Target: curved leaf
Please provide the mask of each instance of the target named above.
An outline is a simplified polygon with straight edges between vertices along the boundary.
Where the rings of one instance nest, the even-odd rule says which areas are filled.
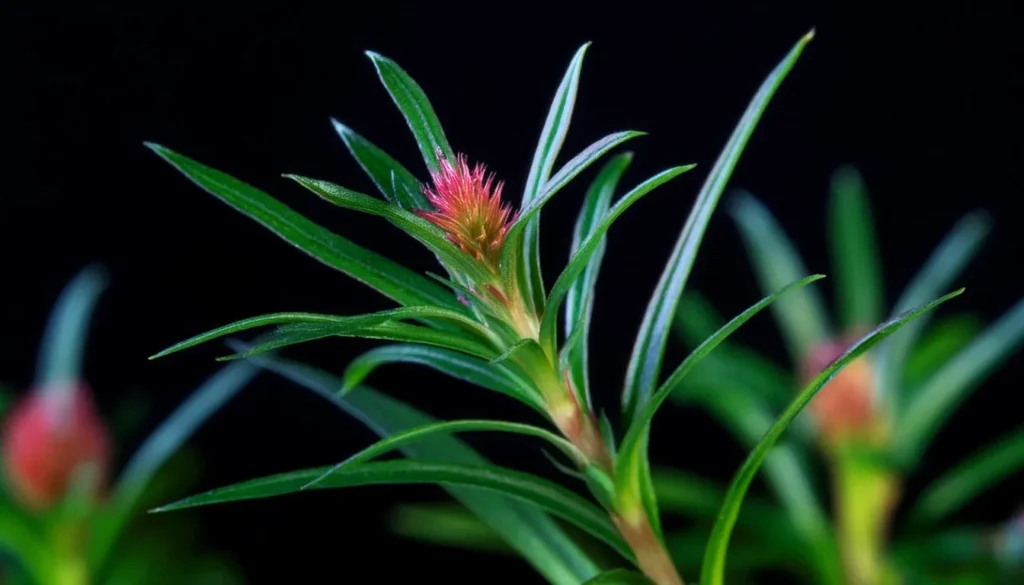
[[[705,553],[700,582],[705,585],[723,585],[727,549],[732,530],[736,523],[744,497],[765,458],[790,424],[817,393],[840,369],[879,343],[905,324],[950,299],[963,293],[961,288],[928,304],[887,321],[862,338],[828,366],[809,384],[804,388],[771,427],[764,437],[748,456],[730,485],[726,498],[711,533]]]
[[[332,118],[331,122],[352,156],[371,179],[384,197],[390,202],[407,210],[420,209],[433,209],[421,190],[421,184],[412,173],[382,150],[340,122]]]
[[[773,290],[807,272],[797,250],[770,212],[764,205],[748,193],[742,193],[731,200],[730,211],[736,222],[749,255],[761,289],[763,293]],[[830,325],[824,303],[816,290],[806,289],[781,301],[772,310],[783,337],[792,363],[799,364],[814,347],[830,336]]]
[[[576,494],[556,484],[532,475],[491,465],[471,465],[403,460],[394,460],[361,464],[350,468],[342,468],[316,485],[316,489],[323,489],[388,484],[441,484],[488,489],[533,504],[574,524],[593,536],[602,540],[627,559],[633,558],[630,550],[602,511]],[[153,512],[164,512],[234,501],[264,498],[294,493],[329,468],[315,468],[256,479],[199,494],[153,510]]]
[[[399,344],[379,347],[363,354],[350,363],[343,374],[342,394],[349,392],[362,382],[376,368],[389,363],[415,363],[428,366],[447,375],[515,398],[525,403],[547,417],[542,397],[537,390],[510,372],[503,366],[448,350],[418,345]]]
[[[561,528],[545,513],[537,508],[494,492],[444,484],[444,489],[476,515],[549,581],[556,585],[576,585],[597,573],[598,567]],[[361,422],[381,437],[435,421],[431,417],[399,401],[365,386],[341,399],[334,394],[341,385],[341,381],[323,372],[301,364],[265,354],[251,361],[318,394]],[[409,457],[464,464],[487,464],[487,460],[463,442],[452,436],[434,436],[419,443],[407,445],[402,451]],[[236,351],[244,350],[245,345],[232,344]]]
[[[631,421],[645,406],[658,383],[665,346],[676,306],[689,275],[701,240],[722,192],[745,147],[769,101],[796,61],[812,34],[808,34],[798,42],[786,57],[768,76],[752,99],[701,189],[648,306],[631,355],[623,394],[624,418]]]
[[[49,391],[62,392],[70,389],[67,383],[81,378],[89,321],[93,313],[95,305],[107,284],[107,273],[100,266],[88,266],[76,275],[65,287],[51,311],[40,348],[35,383]]]
[[[884,295],[879,254],[869,200],[860,174],[853,167],[842,167],[833,174],[829,207],[830,232],[832,239],[833,268],[836,273],[836,292],[838,299],[839,327],[845,331],[874,326],[883,318]]]
[[[913,393],[913,397],[897,421],[901,432],[895,437],[897,457],[904,465],[913,468],[938,429],[960,403],[997,367],[1024,342],[1024,298],[996,322],[990,326],[964,349],[938,369],[920,389]]]
[[[380,79],[386,88],[405,119],[416,140],[427,167],[433,172],[440,170],[436,152],[440,151],[450,162],[454,163],[454,155],[434,110],[423,90],[397,63],[372,51],[367,51],[366,55],[372,60]]]
[[[1007,476],[1019,472],[1024,466],[1024,427],[1014,433],[985,448],[942,476],[927,487],[916,501],[910,513],[911,522],[920,525],[933,523],[955,512],[965,504],[987,489],[994,487]]]
[[[347,467],[368,462],[380,456],[398,449],[404,444],[421,440],[425,437],[436,434],[450,434],[473,431],[486,431],[511,433],[539,437],[552,444],[577,465],[582,467],[587,464],[587,459],[571,442],[542,428],[526,424],[487,420],[458,420],[432,423],[397,433],[372,445],[330,468],[321,475],[301,487],[303,490],[312,488],[340,470]]]
[[[269,195],[218,171],[154,143],[144,144],[202,188],[244,214],[254,219],[294,246],[326,265],[340,271],[369,286],[402,305],[431,305],[457,308],[460,304],[443,287],[385,257],[357,245],[317,225]]]
[[[552,287],[545,307],[540,336],[547,348],[553,353],[557,345],[557,325],[561,304],[578,278],[586,269],[593,254],[602,243],[605,234],[618,217],[622,215],[630,206],[652,190],[694,167],[694,164],[668,169],[646,180],[621,198],[606,214],[574,255]]]
[[[485,283],[491,281],[491,275],[483,264],[458,248],[447,238],[444,231],[427,220],[397,206],[325,181],[293,175],[283,175],[294,180],[327,201],[338,206],[386,218],[397,227],[420,242],[438,256],[446,266],[457,270],[474,282]]]
[[[589,42],[579,48],[573,58],[557,90],[544,124],[531,166],[523,195],[521,207],[526,207],[539,193],[550,177],[551,171],[568,130],[575,102],[584,54],[589,46]],[[541,270],[539,251],[539,224],[540,218],[538,214],[525,228],[523,243],[524,273],[524,297],[529,303],[529,309],[535,310],[543,305],[545,291]]]
[[[586,268],[573,284],[566,297],[565,326],[567,339],[578,335],[578,339],[570,348],[568,358],[571,379],[575,387],[581,391],[588,409],[592,409],[589,385],[588,361],[589,357],[588,338],[596,284],[606,245],[603,237],[587,264]],[[587,238],[591,236],[611,206],[611,201],[620,178],[632,160],[632,152],[618,154],[607,162],[590,185],[574,228],[570,259],[577,253]]]

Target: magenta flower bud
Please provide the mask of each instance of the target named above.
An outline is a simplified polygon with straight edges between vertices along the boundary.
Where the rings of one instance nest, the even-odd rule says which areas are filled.
[[[85,488],[96,498],[105,485],[111,457],[108,431],[96,412],[90,390],[84,382],[72,382],[65,386],[48,386],[35,388],[14,407],[4,424],[2,443],[6,479],[15,498],[27,508],[37,510],[44,509],[59,501],[67,494],[79,471],[91,465],[91,483]]]

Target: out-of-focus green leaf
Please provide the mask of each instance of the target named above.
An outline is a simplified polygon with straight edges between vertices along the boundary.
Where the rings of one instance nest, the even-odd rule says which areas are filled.
[[[374,183],[383,196],[392,203],[408,210],[417,209],[433,209],[422,192],[420,183],[412,173],[382,150],[337,120],[331,119],[332,124],[353,157]]]
[[[586,581],[583,585],[652,585],[652,582],[640,573],[633,571],[622,569],[616,569],[604,572]]]
[[[97,521],[91,541],[89,554],[92,564],[99,566],[105,559],[127,523],[131,514],[137,511],[137,503],[157,472],[164,464],[194,433],[206,420],[251,381],[259,371],[257,367],[247,362],[236,362],[226,367],[193,392],[147,439],[133,455],[118,478],[107,507]]]
[[[443,485],[445,490],[470,510],[499,535],[545,578],[555,585],[576,585],[598,573],[598,567],[565,533],[549,516],[539,509],[497,493],[452,485]],[[365,386],[341,398],[334,393],[343,385],[338,378],[304,365],[265,354],[252,361],[324,397],[382,437],[433,422],[433,418],[405,404]],[[451,436],[436,436],[414,445],[408,445],[402,450],[407,456],[421,459],[475,465],[488,461],[463,442]],[[245,347],[240,344],[233,344],[237,351]]]
[[[932,524],[955,512],[968,502],[1007,477],[1024,469],[1024,426],[1012,434],[974,454],[955,468],[948,471],[928,486],[915,503],[910,514],[910,521],[918,525]]]
[[[584,55],[590,44],[589,42],[579,48],[573,58],[558,88],[543,127],[530,169],[523,195],[521,207],[525,208],[541,191],[544,185],[548,181],[556,159],[568,131],[575,102]],[[543,306],[545,289],[541,271],[539,248],[539,224],[540,218],[539,214],[525,226],[523,241],[524,275],[525,288],[523,293],[531,310],[536,310]]]
[[[456,308],[460,306],[453,296],[441,286],[387,258],[359,246],[317,225],[269,195],[218,171],[156,144],[146,143],[148,147],[202,188],[244,214],[256,220],[286,241],[319,261],[360,281],[402,305],[430,305]]]
[[[1024,341],[1024,300],[1021,300],[995,323],[990,326],[967,346],[935,372],[913,396],[906,409],[901,409],[901,415],[896,424],[900,431],[896,437],[896,454],[901,463],[910,468],[914,467],[935,433],[956,407],[997,367]]]
[[[349,364],[344,373],[342,393],[346,393],[362,383],[373,370],[388,363],[415,363],[427,366],[453,377],[515,398],[525,403],[546,416],[543,398],[537,390],[512,373],[503,364],[493,364],[483,360],[445,349],[409,344],[397,344],[376,348],[358,357]]]
[[[623,196],[605,215],[573,256],[552,287],[547,302],[541,327],[541,339],[547,349],[553,353],[557,345],[557,327],[560,307],[576,281],[586,270],[593,255],[603,242],[603,237],[617,218],[621,216],[631,205],[650,192],[681,174],[693,168],[693,164],[666,170],[648,179]]]
[[[472,550],[510,554],[514,552],[494,531],[461,505],[449,503],[409,504],[395,507],[389,514],[388,524],[393,531],[406,537],[444,546],[454,546]]]
[[[911,398],[913,391],[917,390],[935,371],[967,346],[985,328],[981,319],[973,315],[960,314],[937,320],[933,326],[923,332],[920,340],[912,349],[906,360],[901,388],[904,402]]]
[[[750,454],[731,483],[723,506],[711,534],[705,555],[700,582],[705,585],[723,585],[727,547],[745,495],[764,460],[789,425],[827,382],[843,367],[873,347],[906,323],[963,292],[961,288],[920,308],[886,321],[862,338],[826,368],[808,385],[803,389]]]
[[[17,561],[23,571],[30,577],[33,582],[46,583],[52,573],[52,565],[48,543],[46,542],[41,525],[19,508],[15,502],[7,499],[3,490],[4,486],[0,485],[0,557],[6,553]]]
[[[364,463],[348,468],[339,469],[315,485],[315,489],[324,489],[389,484],[440,484],[488,489],[525,501],[576,525],[591,535],[603,541],[627,559],[633,558],[631,551],[602,511],[576,494],[556,484],[529,474],[491,465],[468,465],[407,460]],[[221,503],[278,496],[296,492],[329,469],[324,467],[280,474],[256,479],[209,491],[158,508],[153,512],[165,512]]]
[[[833,268],[836,274],[836,290],[839,327],[846,332],[862,327],[872,327],[883,319],[884,294],[879,254],[870,204],[862,178],[856,169],[847,166],[837,170],[832,176],[829,220],[829,231],[832,237]]]
[[[454,162],[454,155],[434,110],[423,90],[397,63],[372,51],[366,51],[367,56],[372,60],[381,81],[386,88],[405,119],[416,140],[427,167],[433,172],[439,171],[438,151],[450,162]]]
[[[473,282],[488,282],[491,276],[483,264],[461,250],[452,243],[441,228],[409,211],[398,206],[345,188],[326,181],[293,175],[284,175],[292,179],[327,201],[341,207],[385,218],[397,227],[421,243],[439,257],[446,267],[454,269],[466,276]]]
[[[88,266],[79,273],[65,287],[53,308],[44,334],[39,354],[35,384],[59,391],[69,391],[67,383],[81,379],[82,366],[88,334],[88,325],[96,303],[107,284],[107,273],[100,266]]]
[[[301,488],[308,489],[328,479],[340,470],[368,462],[387,453],[397,450],[404,444],[421,441],[426,437],[437,434],[450,434],[474,431],[504,432],[531,436],[544,439],[557,448],[575,464],[582,467],[587,463],[586,458],[571,442],[551,432],[536,426],[503,421],[483,420],[458,420],[432,423],[424,425],[398,433],[379,441],[330,468]]]
[[[778,538],[759,540],[745,543],[730,555],[728,571],[729,585],[740,582],[757,583],[757,580],[749,580],[749,574],[754,571],[770,569],[784,569],[789,573],[798,567],[806,566],[807,559],[794,554],[792,543],[784,540],[784,536],[780,534]],[[706,530],[670,534],[666,536],[666,547],[677,566],[698,571],[707,540]]]
[[[941,572],[959,564],[970,563],[984,559],[991,559],[991,527],[957,527],[955,528],[916,536],[910,539],[898,539],[893,544],[891,554],[897,565],[905,570],[909,569],[915,572]]]
[[[763,293],[773,290],[807,272],[797,250],[767,208],[750,194],[743,192],[731,201],[730,211],[738,226],[749,255],[761,289]],[[812,349],[830,336],[830,325],[824,304],[818,291],[814,289],[805,289],[788,296],[772,308],[787,347],[792,363],[799,364]]]
[[[898,314],[938,296],[941,291],[948,288],[975,255],[991,228],[991,221],[987,213],[979,211],[967,215],[958,222],[941,242],[901,294],[894,307],[893,314]],[[914,346],[922,329],[928,323],[930,315],[920,320],[892,336],[880,349],[878,357],[880,376],[880,391],[897,417],[906,404],[904,398],[896,395],[899,387],[908,354]]]
[[[678,300],[686,283],[704,233],[719,199],[747,143],[770,100],[812,37],[809,33],[802,38],[768,76],[755,94],[715,163],[699,193],[647,308],[629,362],[622,400],[624,407],[624,419],[631,421],[640,414],[657,386],[665,347]]]
[[[565,329],[567,338],[578,335],[577,341],[570,347],[568,357],[571,379],[575,387],[581,391],[588,409],[592,409],[589,379],[588,361],[589,357],[588,338],[596,285],[607,242],[602,238],[589,260],[583,273],[576,279],[565,299]],[[609,210],[614,192],[622,175],[632,160],[632,153],[626,152],[611,158],[599,172],[589,188],[574,228],[570,259],[575,256],[583,244],[593,233]]]

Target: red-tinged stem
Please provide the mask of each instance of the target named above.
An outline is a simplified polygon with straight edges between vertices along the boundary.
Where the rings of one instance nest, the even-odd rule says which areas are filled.
[[[628,522],[612,513],[611,517],[614,523],[635,554],[640,569],[655,585],[683,585],[683,581],[671,559],[655,534],[647,517],[643,514],[636,520]]]

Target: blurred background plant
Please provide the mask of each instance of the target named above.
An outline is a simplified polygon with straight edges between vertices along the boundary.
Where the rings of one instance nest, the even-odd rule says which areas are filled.
[[[229,558],[201,553],[196,546],[199,530],[192,517],[141,516],[145,507],[174,496],[194,486],[201,470],[196,454],[180,448],[201,423],[250,381],[257,369],[246,362],[230,365],[200,387],[142,443],[111,482],[116,446],[145,420],[145,400],[125,400],[110,425],[99,412],[83,373],[88,326],[95,304],[106,285],[105,270],[92,265],[81,272],[64,290],[53,309],[42,342],[34,383],[21,397],[6,388],[0,390],[0,414],[3,418],[3,480],[0,484],[0,582],[9,585],[87,585],[94,584],[231,585],[242,580]]]

